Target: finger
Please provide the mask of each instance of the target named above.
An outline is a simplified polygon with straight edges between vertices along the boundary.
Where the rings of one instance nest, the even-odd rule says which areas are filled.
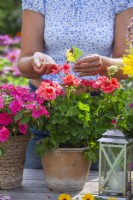
[[[41,72],[46,74],[50,74],[52,72],[51,69],[53,64],[50,63],[50,64],[45,63],[47,64],[43,65],[42,65],[41,69],[42,68]]]
[[[76,65],[78,65],[82,63],[91,62],[95,61],[97,58],[98,57],[93,55],[89,55],[83,58],[78,60],[75,64]]]
[[[52,64],[46,64],[45,67],[46,65],[46,69],[45,74],[50,74],[51,72]]]
[[[101,69],[101,63],[100,63],[97,61],[90,63],[85,63],[75,66],[74,65],[73,71],[76,72],[88,71],[99,70]]]
[[[90,63],[83,63],[79,65],[75,65],[73,68],[73,71],[76,71],[84,69],[88,69],[90,67],[89,64]]]
[[[36,68],[39,68],[37,69],[41,68],[41,64],[39,59],[35,58],[34,57],[32,65]]]
[[[101,71],[97,69],[93,69],[89,70],[91,69],[85,70],[87,69],[82,69],[79,73],[78,71],[78,76],[91,76],[99,74],[99,71]]]
[[[37,68],[33,70],[35,70],[36,73],[37,71],[37,73],[42,75],[45,74],[46,69],[42,68],[38,68],[40,69]]]
[[[51,69],[53,64],[43,64],[42,63],[41,68],[36,68],[35,71],[41,74],[50,74],[51,73]]]
[[[35,71],[40,74],[45,74],[47,67],[46,65],[45,67],[44,63],[42,66],[41,64],[39,68],[35,67],[34,68]]]

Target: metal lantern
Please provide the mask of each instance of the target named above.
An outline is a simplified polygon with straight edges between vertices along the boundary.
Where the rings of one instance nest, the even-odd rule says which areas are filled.
[[[119,200],[127,200],[131,199],[131,158],[132,140],[126,137],[121,131],[117,130],[109,130],[102,135],[103,137],[98,140],[100,142],[99,155],[99,197],[103,198],[104,199],[108,199],[109,197],[113,197],[118,199]]]

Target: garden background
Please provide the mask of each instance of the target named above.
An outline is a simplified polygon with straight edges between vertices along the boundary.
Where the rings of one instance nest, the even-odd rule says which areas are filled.
[[[20,51],[21,33],[21,19],[22,13],[21,4],[21,0],[5,0],[0,2],[0,85],[4,83],[12,83],[16,85],[27,85],[28,81],[27,79],[20,77],[20,74],[17,66],[17,62],[19,55]]]

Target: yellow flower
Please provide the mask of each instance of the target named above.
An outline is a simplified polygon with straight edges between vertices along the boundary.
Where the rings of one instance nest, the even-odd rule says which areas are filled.
[[[72,199],[70,195],[63,193],[64,194],[60,194],[58,198],[58,200],[71,200]]]
[[[108,200],[117,200],[117,198],[109,197]]]
[[[66,61],[69,62],[76,62],[76,60],[74,56],[73,50],[71,49],[67,49],[66,52]]]
[[[82,198],[82,200],[94,200],[94,196],[93,196],[90,194],[85,194]]]
[[[130,55],[124,56],[123,61],[124,67],[122,68],[123,72],[123,74],[127,74],[131,76],[133,76],[133,53],[128,54]]]

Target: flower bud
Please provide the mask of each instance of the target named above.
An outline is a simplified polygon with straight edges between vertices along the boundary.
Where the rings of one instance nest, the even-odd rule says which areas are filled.
[[[115,65],[113,65],[107,68],[109,76],[110,75],[112,75],[116,73],[119,69],[119,67]]]

